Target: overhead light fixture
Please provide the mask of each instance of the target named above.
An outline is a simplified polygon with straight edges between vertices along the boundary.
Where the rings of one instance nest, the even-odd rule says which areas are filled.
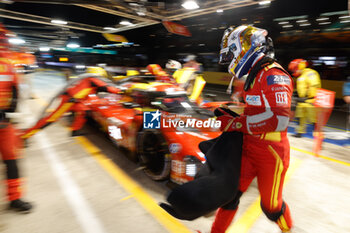
[[[327,28],[326,31],[336,31],[342,29],[340,28]]]
[[[267,5],[271,3],[271,1],[267,0],[263,1],[261,1],[260,0],[259,5]]]
[[[102,29],[107,30],[115,30],[117,28],[109,27],[105,27]]]
[[[125,20],[122,21],[118,24],[120,24],[126,26],[130,26],[134,24],[129,21]]]
[[[350,20],[343,20],[341,21],[339,22],[341,23],[350,23]]]
[[[303,23],[305,24],[301,24],[298,26],[310,26],[312,24],[308,23]]]
[[[320,59],[318,60],[336,60],[336,57],[328,56],[323,56],[318,58]]]
[[[347,16],[342,16],[338,18],[340,19],[346,19],[350,18],[350,16],[348,14]]]
[[[141,11],[137,11],[137,13],[136,11],[137,15],[141,16],[145,16],[147,14],[145,12]]]
[[[281,21],[283,22],[279,22],[278,24],[283,25],[284,24],[288,24],[290,22],[286,21]]]
[[[19,45],[19,44],[23,44],[26,43],[25,40],[18,38],[11,38],[7,41],[9,41],[9,43]]]
[[[219,13],[223,13],[223,9],[217,9],[216,12]]]
[[[78,69],[85,69],[87,67],[84,65],[76,65],[75,68]]]
[[[47,52],[50,51],[50,47],[39,47],[39,51],[43,52]]]
[[[53,19],[52,21],[51,19],[51,23],[62,25],[66,25],[67,23],[67,21],[57,19]]]
[[[75,43],[71,43],[67,44],[67,47],[70,48],[78,48],[81,46],[79,44]]]
[[[196,1],[191,0],[187,0],[189,1],[184,2],[181,6],[186,9],[188,10],[192,10],[200,8],[199,7],[199,6]]]
[[[300,23],[308,22],[308,20],[306,19],[301,19],[303,20],[298,20],[295,22]]]
[[[329,20],[329,18],[328,17],[324,17],[322,18],[317,18],[316,21],[322,21]]]
[[[319,25],[324,25],[332,23],[328,21],[326,22],[320,22]]]
[[[294,26],[292,25],[284,25],[281,27],[286,28],[290,28]]]

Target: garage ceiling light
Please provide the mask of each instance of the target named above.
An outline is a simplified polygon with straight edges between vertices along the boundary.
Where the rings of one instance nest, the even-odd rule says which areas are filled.
[[[199,7],[199,6],[196,1],[189,0],[185,2],[184,2],[181,6],[186,9],[188,10],[192,10],[200,8]]]
[[[278,24],[283,25],[284,24],[288,24],[290,22],[286,21],[281,21],[283,22],[279,22]]]
[[[50,47],[41,47],[40,46],[39,51],[43,52],[46,52],[50,51]]]
[[[76,65],[75,68],[78,69],[85,69],[87,67],[84,65]]]
[[[19,45],[19,44],[23,44],[26,43],[25,40],[18,38],[11,38],[7,41],[9,41],[9,43]]]
[[[271,3],[271,1],[265,0],[267,1],[263,1],[259,2],[259,5],[267,5]]]
[[[102,29],[107,30],[115,30],[117,28],[109,27],[105,27]]]
[[[286,28],[290,28],[294,26],[292,25],[284,25],[281,27]]]
[[[129,21],[125,20],[122,21],[118,24],[120,24],[126,26],[130,26],[134,24]]]
[[[319,57],[319,60],[336,60],[336,57],[326,56],[321,56],[323,57]]]
[[[301,19],[303,20],[298,20],[295,22],[300,23],[308,22],[308,20],[306,19]]]
[[[308,23],[303,23],[305,24],[300,24],[300,26],[310,26],[312,24]]]
[[[51,19],[51,23],[62,25],[66,25],[67,23],[67,21],[57,19],[53,19],[52,21]]]
[[[343,16],[339,17],[339,19],[346,19],[350,18],[350,16]]]
[[[329,20],[329,18],[328,17],[324,17],[322,18],[317,18],[316,21],[322,21]]]
[[[81,46],[79,44],[75,43],[71,43],[67,44],[67,47],[70,48],[78,48]]]
[[[339,22],[341,23],[350,23],[350,20],[343,20],[341,21]]]
[[[223,13],[223,9],[219,9],[215,11],[218,13]]]
[[[145,12],[141,11],[137,11],[137,13],[136,11],[137,15],[141,16],[145,16],[147,14]]]

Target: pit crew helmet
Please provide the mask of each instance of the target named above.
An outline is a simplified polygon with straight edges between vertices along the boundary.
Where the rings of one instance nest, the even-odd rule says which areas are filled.
[[[295,59],[291,61],[288,66],[288,70],[291,71],[293,76],[296,77],[300,76],[303,69],[307,68],[308,64],[306,60],[302,59]]]
[[[101,76],[107,78],[108,78],[108,74],[106,70],[100,67],[89,67],[86,69],[86,73],[95,74],[99,76]]]
[[[229,64],[228,72],[233,75],[240,79],[247,74],[254,62],[257,58],[263,55],[267,48],[266,38],[267,34],[267,31],[253,26],[247,25],[242,25],[236,28],[231,27],[225,30],[221,43],[220,57],[219,64]]]
[[[166,68],[172,70],[177,70],[182,68],[182,67],[181,63],[175,60],[169,59],[167,63],[166,64]]]

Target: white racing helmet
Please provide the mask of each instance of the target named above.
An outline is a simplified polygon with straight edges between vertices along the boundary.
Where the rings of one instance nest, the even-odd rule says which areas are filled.
[[[172,60],[170,58],[166,64],[166,68],[168,69],[177,70],[182,68],[182,67],[181,63],[175,60]]]
[[[235,29],[231,27],[225,30],[222,40],[221,44],[220,57],[219,64],[229,64],[228,72],[238,78],[242,78],[245,74],[246,75],[253,64],[254,61],[266,51],[266,41],[267,31],[253,26],[247,25],[243,25],[236,28]]]

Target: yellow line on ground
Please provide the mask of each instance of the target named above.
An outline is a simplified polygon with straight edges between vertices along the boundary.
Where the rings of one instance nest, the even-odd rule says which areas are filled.
[[[323,159],[338,163],[343,165],[350,166],[350,163],[343,161],[339,160],[329,157],[321,155],[319,155],[317,156]],[[307,154],[314,156],[314,153],[310,151],[307,151],[307,150],[294,147],[291,147],[291,149],[297,151]]]
[[[178,233],[191,233],[191,231],[184,225],[161,208],[151,196],[145,191],[133,180],[126,174],[114,163],[100,151],[100,149],[95,146],[86,138],[82,136],[78,136],[80,137],[75,137],[77,143],[81,145],[106,171],[128,191],[132,194],[120,200],[122,201],[134,197],[140,204],[156,218],[158,222],[166,228],[169,232]],[[37,102],[38,100],[41,105],[46,106],[47,102],[41,98],[35,95]],[[69,130],[69,127],[63,126],[67,130]]]
[[[187,227],[177,220],[171,216],[159,206],[153,198],[141,188],[142,187],[133,180],[120,168],[112,161],[107,157],[95,146],[86,138],[81,136],[75,138],[92,157],[120,184],[129,192],[130,192],[141,205],[155,217],[158,222],[166,228],[169,232],[178,233],[189,233],[191,232]]]
[[[248,208],[240,218],[236,221],[227,229],[226,233],[245,233],[249,232],[249,231],[253,225],[260,216],[262,212],[260,205],[260,197],[258,197]],[[286,175],[284,183],[285,184],[290,180],[291,176],[300,165],[302,161],[300,159],[293,157],[292,156],[290,166],[286,174]]]
[[[120,200],[120,201],[124,201],[134,197],[134,195],[130,195],[125,197],[121,199]]]

